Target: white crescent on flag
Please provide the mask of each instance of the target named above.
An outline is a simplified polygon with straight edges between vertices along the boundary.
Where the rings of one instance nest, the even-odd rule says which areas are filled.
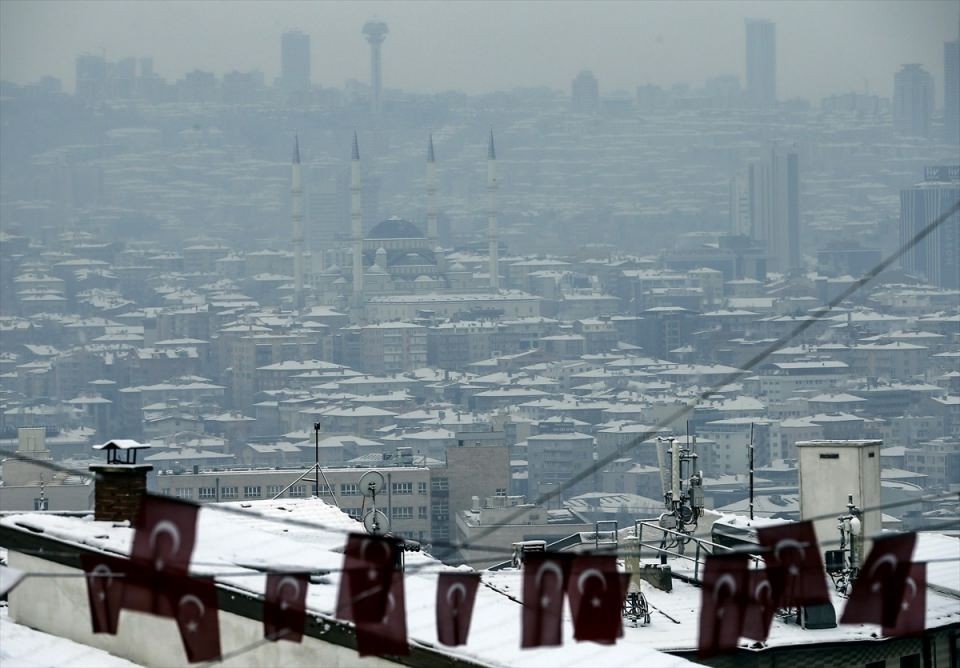
[[[876,572],[885,564],[890,564],[891,572],[895,572],[899,561],[895,555],[891,553],[887,553],[881,557],[874,563],[869,572],[868,577],[872,580],[874,580],[871,586],[871,591],[875,593],[879,591],[883,583],[876,579]]]
[[[607,586],[606,579],[601,571],[595,568],[590,568],[583,571],[578,578],[577,583],[577,587],[580,594],[583,594],[585,584],[587,580],[594,577],[600,580],[602,588],[602,591],[607,591]]]
[[[179,551],[181,543],[181,538],[179,529],[174,523],[168,520],[160,520],[154,527],[150,534],[148,543],[151,550],[156,550],[156,543],[160,534],[166,534],[170,536],[172,544],[172,548],[170,552],[170,556],[176,555]],[[162,570],[164,562],[162,557],[158,556],[155,561],[157,570]]]
[[[281,610],[286,610],[289,606],[288,600],[288,597],[283,596],[283,591],[285,587],[290,586],[293,590],[293,594],[289,598],[290,599],[296,599],[300,596],[301,590],[301,584],[297,579],[291,576],[285,576],[277,583],[276,592],[281,601],[280,606]]]
[[[777,542],[774,548],[774,556],[777,560],[782,561],[781,552],[790,549],[798,551],[800,560],[804,560],[806,544],[795,539],[789,538],[784,538]],[[795,563],[791,563],[788,567],[788,572],[795,576],[799,574],[799,568]]]

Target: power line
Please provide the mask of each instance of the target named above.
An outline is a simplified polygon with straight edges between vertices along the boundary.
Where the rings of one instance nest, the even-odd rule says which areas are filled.
[[[693,401],[662,420],[652,429],[637,436],[623,447],[598,460],[556,487],[542,494],[534,501],[534,505],[541,505],[571,488],[622,456],[624,452],[630,450],[659,433],[663,429],[681,420],[703,401],[723,387],[736,381],[749,373],[754,367],[811,327],[829,312],[867,284],[931,234],[954,214],[960,210],[960,200],[947,210],[860,278],[785,334],[748,360],[742,368],[728,374],[696,396]],[[495,531],[492,527],[478,533],[475,540],[481,540]],[[504,522],[509,523],[521,516],[523,511],[517,511],[505,518]]]

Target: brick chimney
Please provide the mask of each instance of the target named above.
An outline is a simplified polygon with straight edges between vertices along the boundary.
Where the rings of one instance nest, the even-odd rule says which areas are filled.
[[[93,448],[107,451],[107,464],[91,465],[88,469],[95,474],[94,505],[94,519],[98,521],[120,522],[126,520],[134,522],[147,487],[147,473],[153,469],[152,465],[136,464],[136,452],[150,446],[131,440],[113,440]]]

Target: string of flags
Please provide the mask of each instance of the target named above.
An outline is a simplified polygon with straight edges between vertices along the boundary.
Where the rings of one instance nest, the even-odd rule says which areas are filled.
[[[760,642],[766,641],[776,610],[831,604],[824,568],[812,523],[807,521],[758,529],[758,540],[765,565],[764,569],[750,569],[750,556],[744,553],[713,555],[707,558],[703,575],[698,650],[702,658],[736,649],[738,638],[743,637]],[[926,606],[926,564],[911,562],[916,539],[915,532],[874,539],[871,551],[855,578],[840,624],[876,623],[882,625],[884,636],[912,635],[923,632]]]
[[[121,609],[127,609],[175,619],[188,661],[213,661],[222,658],[215,578],[187,575],[196,538],[198,506],[170,497],[147,495],[140,506],[130,558],[91,553],[82,555],[93,633],[117,634]],[[703,569],[698,649],[703,658],[736,649],[740,637],[765,643],[777,610],[831,604],[825,570],[811,521],[759,528],[758,539],[763,569],[749,553],[733,552],[708,556]],[[546,552],[525,554],[522,578],[521,643],[522,648],[562,646],[564,599],[568,600],[575,640],[613,645],[623,634],[622,614],[631,576],[618,570],[617,556]],[[348,534],[335,614],[337,619],[354,623],[358,655],[409,655],[401,540],[388,536]],[[877,538],[852,587],[841,624],[877,623],[888,636],[922,633],[926,601],[926,564],[911,562],[917,536],[912,533]],[[266,573],[263,609],[263,632],[265,640],[302,642],[307,617],[306,600],[310,582],[309,572]],[[466,645],[480,582],[480,574],[454,571],[438,574],[435,604],[437,638],[444,646]]]

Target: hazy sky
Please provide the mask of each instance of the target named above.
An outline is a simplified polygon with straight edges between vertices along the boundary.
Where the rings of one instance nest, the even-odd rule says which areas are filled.
[[[744,17],[765,17],[777,22],[778,96],[818,98],[831,93],[865,89],[890,96],[894,72],[903,62],[923,63],[935,77],[938,104],[942,97],[943,43],[960,34],[960,3],[951,0],[935,1],[749,2],[348,2],[163,1],[0,0],[0,78],[25,83],[48,73],[61,78],[66,89],[74,89],[74,57],[81,52],[105,52],[110,60],[126,56],[154,56],[156,73],[171,80],[194,68],[217,71],[261,69],[270,81],[278,74],[280,33],[296,27],[311,35],[313,80],[323,86],[338,86],[348,79],[369,79],[369,50],[359,31],[364,21],[375,16],[386,21],[391,29],[384,48],[384,85],[420,91],[464,90],[470,93],[521,86],[545,85],[565,89],[580,69],[593,69],[604,91],[635,88],[639,83],[700,83],[709,76],[744,72]]]

